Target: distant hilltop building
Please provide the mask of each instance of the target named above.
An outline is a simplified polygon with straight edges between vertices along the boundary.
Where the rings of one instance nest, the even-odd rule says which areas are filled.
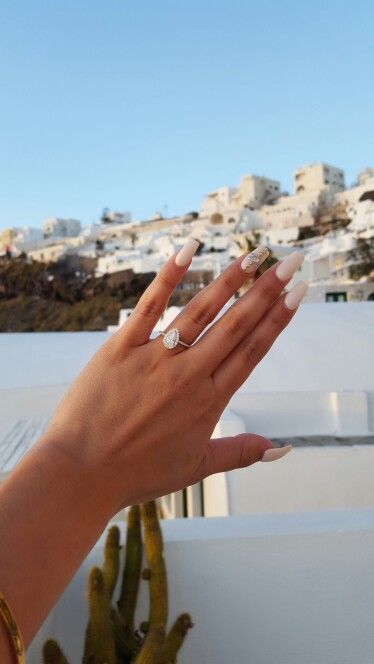
[[[303,166],[294,171],[294,194],[300,194],[305,192],[329,190],[331,192],[339,192],[345,190],[344,171],[336,167],[321,163]]]
[[[0,232],[0,252],[8,248],[12,252],[27,252],[39,246],[43,241],[43,234],[42,229],[26,227],[15,227],[11,228],[7,228]]]
[[[101,222],[104,224],[127,224],[131,222],[131,214],[129,211],[121,212],[112,211],[108,208],[104,208],[101,218]]]
[[[312,163],[295,169],[293,180],[293,195],[282,193],[279,181],[252,174],[243,176],[237,188],[226,186],[215,190],[206,195],[201,206],[199,217],[203,222],[212,225],[224,225],[242,232],[257,228],[263,232],[265,242],[290,242],[298,240],[300,228],[314,226],[335,204],[346,217],[353,218],[357,212],[357,205],[364,200],[374,201],[374,169],[368,167],[359,174],[357,186],[346,189],[343,169],[324,163]]]
[[[358,185],[366,185],[367,182],[371,180],[374,182],[374,168],[371,168],[367,167],[360,172],[357,179],[358,181]]]
[[[200,211],[200,217],[207,217],[212,224],[219,224],[226,221],[230,223],[231,217],[236,223],[238,214],[243,208],[254,210],[259,208],[266,203],[274,202],[280,195],[280,184],[278,181],[255,175],[244,175],[238,188],[234,188],[226,186],[213,191],[206,195]]]
[[[57,237],[61,238],[66,237],[75,237],[80,234],[82,229],[81,222],[77,220],[73,219],[65,219],[55,217],[46,219],[43,223],[43,231],[44,237]]]

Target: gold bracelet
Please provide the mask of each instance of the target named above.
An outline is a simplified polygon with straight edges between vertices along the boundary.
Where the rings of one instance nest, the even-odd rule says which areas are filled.
[[[22,638],[19,630],[13,615],[3,595],[0,592],[0,616],[3,620],[5,626],[15,654],[17,664],[26,664],[25,650]]]

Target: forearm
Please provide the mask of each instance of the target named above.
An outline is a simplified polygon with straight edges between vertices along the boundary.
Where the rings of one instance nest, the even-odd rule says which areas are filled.
[[[67,584],[100,535],[112,515],[109,501],[105,494],[107,490],[104,477],[102,487],[92,480],[93,473],[80,467],[66,456],[52,441],[43,440],[27,455],[0,488],[0,588],[13,612],[26,645],[28,644]],[[0,630],[0,653],[5,644],[1,644],[2,633]]]

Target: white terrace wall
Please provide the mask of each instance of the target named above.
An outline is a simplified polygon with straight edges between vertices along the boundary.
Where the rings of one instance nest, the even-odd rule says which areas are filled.
[[[296,512],[335,509],[344,509],[352,507],[374,507],[374,445],[354,445],[352,446],[296,447],[284,459],[271,463],[258,463],[250,467],[209,477],[204,482],[204,515],[209,516],[219,516],[274,512]]]
[[[368,664],[374,661],[374,631],[372,626],[374,610],[374,509],[332,512],[234,517],[223,519],[183,519],[163,522],[170,593],[170,617],[174,618],[179,612],[190,611],[195,625],[178,660],[179,664],[244,664]],[[86,620],[85,589],[88,568],[102,560],[102,544],[98,544],[92,552],[50,615],[29,649],[27,664],[39,664],[42,644],[47,637],[56,637],[63,646],[71,664],[79,664]],[[138,612],[139,619],[147,618],[146,597],[143,593]]]

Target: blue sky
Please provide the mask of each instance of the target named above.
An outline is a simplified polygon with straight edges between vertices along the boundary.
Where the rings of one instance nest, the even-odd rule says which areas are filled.
[[[341,1],[259,0],[85,0],[2,0],[0,6],[0,225],[39,225],[46,216],[70,216],[89,223],[98,218],[103,206],[132,211],[134,218],[142,218],[167,205],[169,215],[197,209],[205,192],[225,184],[235,185],[247,171],[280,179],[285,190],[290,188],[293,168],[312,161],[325,161],[344,168],[348,184],[362,167],[374,164],[374,3],[370,0]]]

